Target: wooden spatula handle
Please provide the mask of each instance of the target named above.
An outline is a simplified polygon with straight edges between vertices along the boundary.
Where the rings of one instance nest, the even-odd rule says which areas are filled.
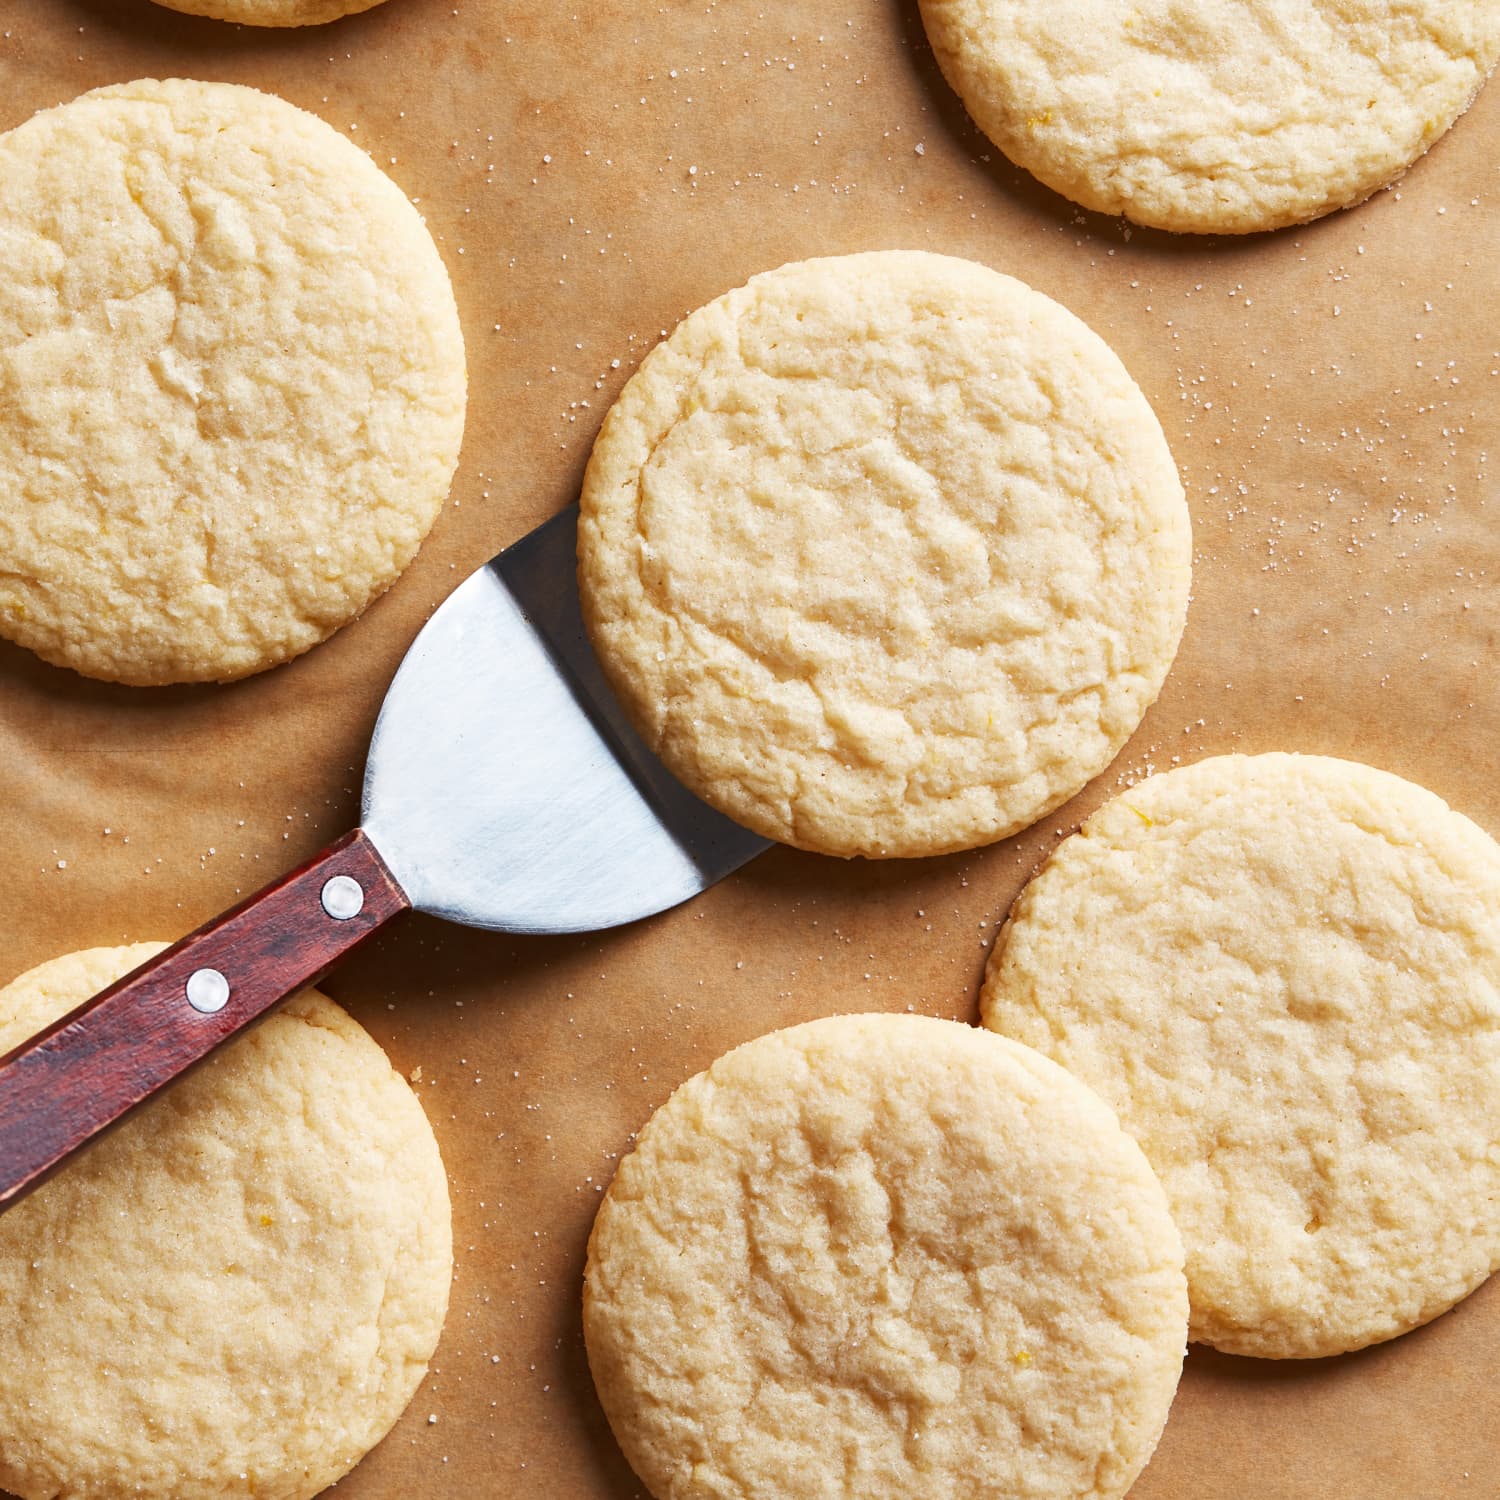
[[[190,935],[0,1059],[0,1210],[39,1184],[72,1153],[284,999],[316,978],[410,903],[370,840],[358,829],[293,872]]]

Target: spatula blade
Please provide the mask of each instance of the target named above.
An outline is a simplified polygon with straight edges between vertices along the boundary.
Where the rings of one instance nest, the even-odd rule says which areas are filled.
[[[607,928],[664,910],[704,890],[768,846],[764,841],[715,812],[671,778],[629,728],[608,690],[587,641],[578,604],[575,566],[577,510],[575,505],[523,538],[467,579],[434,614],[406,655],[384,702],[371,743],[364,786],[363,827],[417,908],[468,925],[525,933],[557,933]]]

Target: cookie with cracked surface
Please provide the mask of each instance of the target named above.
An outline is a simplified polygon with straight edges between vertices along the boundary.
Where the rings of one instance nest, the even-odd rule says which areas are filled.
[[[0,1487],[26,1500],[117,1500],[145,1494],[184,1500],[307,1500],[349,1470],[392,1426],[424,1377],[445,1317],[452,1261],[449,1203],[444,1169],[422,1108],[373,1040],[343,1010],[314,991],[305,991],[95,1144],[0,1218]],[[0,1055],[159,951],[160,943],[77,952],[43,964],[0,990]]]
[[[1233,1353],[1271,1357],[1322,1357],[1391,1338],[1432,1319],[1477,1287],[1500,1261],[1500,844],[1430,793],[1391,774],[1324,757],[1276,754],[1213,758],[1148,779],[1094,813],[1021,893],[991,955],[981,1003],[985,1024],[1048,1053],[1110,1100],[1160,1175],[1186,1246],[1194,1338]]]
[[[231,84],[143,80],[92,91],[0,135],[0,237],[6,274],[0,284],[0,634],[89,676],[137,684],[233,679],[297,656],[358,615],[408,564],[438,513],[457,462],[465,405],[464,354],[452,291],[435,247],[413,206],[363,152],[321,120],[273,96]]]
[[[1078,318],[1020,282],[968,261],[916,252],[878,252],[795,263],[762,275],[694,312],[648,356],[607,415],[585,475],[579,530],[579,580],[590,638],[641,736],[683,782],[722,811],[765,836],[823,853],[877,857],[931,854],[978,846],[1020,830],[1071,796],[1112,759],[1157,695],[1183,629],[1190,576],[1190,529],[1181,486],[1156,417],[1117,357]]]
[[[156,0],[156,3],[178,12],[243,24],[267,27],[294,27],[324,23],[372,8],[382,0]]]
[[[1246,233],[1300,223],[1363,200],[1398,177],[1465,112],[1500,55],[1500,9],[1485,0],[1234,0],[1187,4],[1177,0],[1067,0],[919,0],[925,27],[940,67],[978,125],[1010,159],[1059,193],[1091,209],[1180,233]]]
[[[871,1015],[823,1019],[747,1042],[683,1085],[653,1117],[611,1183],[590,1236],[583,1322],[591,1370],[606,1414],[627,1457],[658,1500],[779,1500],[845,1494],[868,1500],[966,1500],[1023,1493],[1033,1500],[1121,1497],[1154,1450],[1180,1375],[1188,1313],[1180,1242],[1151,1169],[1098,1096],[1037,1053],[972,1027],[918,1016]]]

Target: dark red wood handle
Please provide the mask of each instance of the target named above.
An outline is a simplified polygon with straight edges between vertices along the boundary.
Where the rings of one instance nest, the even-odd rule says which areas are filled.
[[[72,1153],[287,997],[314,980],[382,925],[411,905],[368,837],[356,830],[290,874],[191,934],[0,1059],[0,1211],[39,1184]]]

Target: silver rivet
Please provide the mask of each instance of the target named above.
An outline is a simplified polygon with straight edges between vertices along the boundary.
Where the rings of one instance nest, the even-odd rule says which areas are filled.
[[[356,880],[346,875],[335,875],[324,884],[321,891],[321,903],[327,915],[337,920],[347,920],[359,914],[363,907],[364,895],[362,888]]]
[[[212,968],[203,968],[195,971],[188,978],[185,988],[186,997],[190,1005],[200,1013],[211,1014],[220,1011],[226,1004],[230,994],[230,984],[222,973]]]

